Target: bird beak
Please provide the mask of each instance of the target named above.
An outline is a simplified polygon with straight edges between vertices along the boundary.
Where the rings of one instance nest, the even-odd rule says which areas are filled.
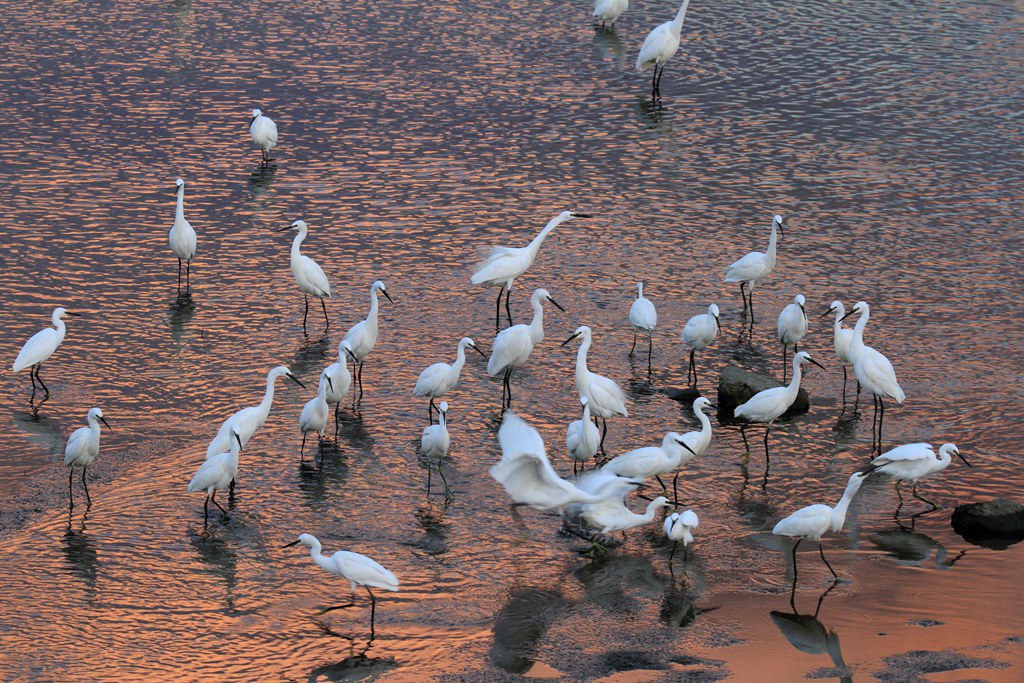
[[[564,346],[579,336],[579,333],[575,333],[567,339],[563,342],[562,342],[561,346]]]
[[[594,215],[579,213],[572,213],[573,218],[592,218],[593,216]]]
[[[783,222],[779,221],[777,224],[780,234],[784,235],[784,229]]]
[[[827,369],[823,365],[816,361],[812,358],[808,358],[809,361],[820,368],[825,369]]]
[[[108,429],[112,429],[107,421],[102,417],[99,418]]]
[[[390,302],[394,305],[394,302],[386,290],[382,289],[380,291],[388,300]]]
[[[296,545],[301,541],[297,540],[294,541],[283,546],[281,546],[282,549],[285,548],[291,547]]]
[[[697,455],[686,443],[680,440],[676,439],[676,442],[692,454]]]
[[[354,355],[353,351],[350,349],[346,348],[345,351],[346,353],[353,362],[358,362],[358,360]]]
[[[717,315],[713,315],[713,317],[716,323],[716,327],[720,333],[722,331],[719,318]]]
[[[831,314],[835,313],[835,308],[829,308],[828,310],[824,312],[820,317],[819,315],[820,318],[824,318]]]
[[[76,313],[69,311],[65,311],[65,315],[67,315],[77,317],[81,317],[82,315],[83,314]]]
[[[845,320],[849,317],[855,313],[859,312],[857,308],[855,306],[855,308],[841,318],[840,321],[841,322]]]
[[[243,447],[243,445],[241,441],[240,436],[237,432],[233,432],[233,436],[234,436],[239,446],[240,451]]]
[[[969,467],[973,467],[959,451],[955,451],[956,455]]]
[[[289,225],[288,226],[275,230],[275,232],[279,232],[286,231],[292,229],[292,227],[293,226]]]
[[[481,350],[479,346],[478,347],[475,343],[470,345],[473,349],[474,349],[482,356],[486,358],[487,357],[485,353]]]
[[[329,375],[325,375],[325,379],[327,380],[328,384],[332,391],[334,390],[333,383]]]
[[[807,316],[806,311],[803,305],[801,304],[799,304],[799,306],[804,317],[806,320]]]
[[[560,310],[565,313],[565,309],[556,301],[551,297],[550,296],[546,298],[548,299],[547,300]]]
[[[288,372],[287,377],[288,377],[304,388],[307,388],[299,379],[292,374]]]
[[[884,463],[880,465],[871,465],[864,469],[859,472],[860,476],[864,477],[872,474],[889,463]]]
[[[717,410],[718,406],[717,404],[710,403],[706,406],[708,409]]]

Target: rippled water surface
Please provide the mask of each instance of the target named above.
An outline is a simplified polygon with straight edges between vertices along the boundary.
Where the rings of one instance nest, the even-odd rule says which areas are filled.
[[[82,314],[42,373],[53,395],[36,406],[24,371],[0,383],[4,428],[0,430],[0,671],[4,680],[491,680],[526,676],[572,680],[914,680],[915,670],[935,680],[1019,681],[1024,672],[1021,545],[999,550],[969,544],[949,527],[951,506],[1021,492],[1021,150],[1022,12],[1017,2],[692,2],[679,52],[665,71],[660,104],[649,100],[649,76],[632,73],[639,44],[676,7],[635,0],[612,31],[593,28],[588,3],[111,2],[0,4],[3,228],[0,355],[8,364],[58,304]],[[560,534],[557,514],[509,508],[507,495],[486,473],[496,459],[501,387],[474,353],[450,396],[452,448],[444,469],[455,499],[425,496],[426,468],[416,453],[427,407],[410,392],[422,367],[452,357],[463,334],[491,347],[495,291],[468,285],[473,266],[491,244],[523,245],[565,208],[595,215],[559,226],[512,293],[513,313],[522,322],[531,289],[545,286],[568,310],[545,316],[547,338],[513,380],[514,408],[540,430],[557,470],[569,473],[563,430],[577,415],[572,348],[557,345],[582,323],[595,328],[590,366],[628,388],[630,418],[611,420],[607,446],[615,454],[697,426],[689,409],[663,392],[686,385],[686,355],[677,337],[686,319],[719,303],[724,334],[698,359],[701,391],[715,398],[718,371],[728,363],[781,376],[774,317],[797,291],[806,295],[812,330],[801,346],[828,366],[805,377],[812,409],[774,429],[769,472],[756,433],[748,455],[736,429],[719,427],[709,451],[683,468],[681,497],[702,519],[686,563],[670,566],[659,523],[633,531],[607,556],[589,558],[582,541]],[[811,543],[800,555],[800,583],[790,604],[789,544],[769,534],[775,522],[798,506],[834,500],[871,450],[871,408],[845,401],[829,323],[816,317],[836,298],[872,303],[869,341],[892,359],[908,400],[885,413],[885,443],[955,441],[975,467],[955,463],[920,491],[946,508],[911,521],[917,502],[894,521],[896,497],[888,480],[870,479],[852,505],[845,530],[824,543],[842,582],[834,588]],[[271,417],[246,448],[230,518],[203,525],[202,498],[184,492],[217,426],[231,411],[260,401],[268,369],[284,363],[311,388],[348,327],[366,315],[369,285],[379,277],[395,301],[381,303],[380,342],[366,362],[362,400],[348,398],[319,470],[300,466],[297,415],[313,391],[279,381]],[[302,532],[373,557],[400,576],[401,591],[381,594],[372,638],[367,605],[312,616],[348,596],[348,584],[321,571],[300,548],[280,549]],[[112,424],[90,476],[93,505],[68,511],[63,443],[96,404]],[[311,225],[303,251],[320,261],[332,282],[329,331],[314,306],[304,335],[301,297],[289,273],[287,225],[300,217]],[[788,220],[775,272],[755,289],[756,324],[742,318],[737,288],[722,282],[724,266],[765,242],[775,212]],[[176,263],[167,246],[178,176],[186,179],[185,213],[200,236],[190,299],[176,298]],[[652,357],[629,358],[627,312],[639,279],[660,310]],[[275,165],[263,169],[247,137],[248,112],[258,105],[282,132]]]

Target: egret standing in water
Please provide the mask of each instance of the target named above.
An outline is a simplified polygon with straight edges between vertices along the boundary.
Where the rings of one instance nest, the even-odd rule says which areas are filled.
[[[211,501],[221,510],[226,518],[229,513],[215,499],[216,491],[221,490],[228,490],[237,475],[239,467],[239,455],[242,445],[239,429],[233,423],[229,429],[231,437],[229,450],[207,458],[194,475],[187,489],[187,493],[206,491],[206,498],[204,502],[204,526],[208,519],[208,506]]]
[[[304,446],[308,432],[317,432],[319,451],[322,457],[323,449],[323,440],[328,418],[328,403],[327,399],[328,393],[332,388],[332,381],[325,371],[321,373],[317,396],[307,402],[302,409],[299,419],[299,427],[302,434],[302,443],[300,449],[300,463],[304,458]]]
[[[786,351],[787,345],[792,345],[795,354],[798,350],[798,344],[806,334],[808,329],[808,321],[805,308],[805,296],[798,293],[794,298],[793,302],[785,307],[780,314],[777,323],[777,336],[783,347],[784,374],[783,381],[786,381],[786,362],[787,356]]]
[[[351,345],[348,341],[342,340],[338,347],[338,361],[324,369],[321,374],[330,378],[326,400],[328,404],[335,406],[334,417],[335,415],[336,435],[339,428],[339,412],[341,403],[351,386],[352,382],[352,377],[348,367],[348,361],[356,362]]]
[[[180,294],[180,280],[182,259],[186,264],[186,292],[190,292],[190,261],[194,258],[197,247],[197,239],[195,231],[185,218],[183,205],[184,199],[184,181],[179,177],[176,181],[176,210],[174,222],[169,233],[169,243],[172,251],[178,259],[178,290]]]
[[[428,472],[427,492],[429,497],[431,486],[431,478],[433,462],[437,460],[437,468],[444,484],[446,501],[451,499],[452,494],[441,467],[441,460],[446,457],[450,446],[450,436],[447,428],[446,417],[449,406],[446,401],[442,401],[438,413],[438,424],[432,424],[423,430],[421,438],[421,450],[427,462]]]
[[[750,252],[727,268],[725,274],[725,282],[740,282],[741,294],[743,301],[743,311],[750,310],[751,319],[753,319],[752,292],[756,282],[768,276],[772,271],[776,262],[776,256],[777,234],[784,235],[782,215],[775,215],[772,224],[767,252]],[[749,284],[749,294],[745,294],[744,287]]]
[[[486,359],[486,355],[470,337],[463,337],[458,344],[456,360],[452,365],[442,362],[434,363],[422,371],[413,390],[413,395],[417,397],[430,397],[428,408],[428,420],[432,422],[435,408],[434,399],[443,397],[458,383],[462,369],[466,361],[465,349],[470,347]]]
[[[350,343],[352,355],[356,365],[355,377],[359,387],[359,396],[361,399],[363,387],[361,377],[364,360],[376,344],[379,335],[378,314],[378,292],[384,295],[390,303],[394,303],[386,289],[385,282],[377,280],[371,285],[370,294],[371,303],[367,318],[357,323],[345,333],[344,340]]]
[[[557,303],[545,289],[536,289],[531,296],[531,305],[533,312],[533,319],[529,325],[523,324],[514,325],[499,332],[492,343],[491,354],[487,366],[487,373],[493,377],[504,371],[503,380],[502,410],[511,405],[510,377],[513,369],[524,364],[529,357],[534,347],[544,339],[543,320],[543,302],[547,301],[564,312],[562,306]]]
[[[594,21],[601,20],[601,26],[604,27],[606,21],[610,23],[613,28],[617,19],[622,13],[628,9],[629,0],[596,0],[592,16]]]
[[[587,364],[588,352],[592,344],[592,331],[590,326],[579,326],[572,336],[562,343],[563,347],[578,337],[582,339],[577,355],[576,368],[576,388],[579,395],[588,397],[591,414],[602,419],[601,449],[607,432],[606,418],[617,416],[628,416],[625,393],[614,381],[607,377],[589,371]]]
[[[307,224],[301,220],[297,220],[288,226],[277,231],[297,230],[298,234],[294,238],[291,246],[290,261],[291,271],[298,287],[304,294],[305,306],[304,310],[303,327],[305,331],[309,306],[307,297],[311,294],[319,298],[325,318],[326,329],[329,329],[329,320],[325,306],[324,297],[331,297],[330,285],[326,276],[320,265],[311,258],[300,253],[300,246],[308,234]]]
[[[850,348],[852,342],[853,330],[843,327],[842,321],[846,314],[845,308],[841,300],[834,300],[827,311],[820,316],[824,318],[830,314],[834,314],[834,324],[833,328],[834,336],[833,340],[835,353],[841,363],[844,377],[843,388],[843,399],[845,405],[845,389],[847,381],[847,375],[846,364],[851,363]],[[860,386],[858,382],[858,395],[860,391]]]
[[[653,66],[654,70],[652,77],[652,99],[660,97],[660,83],[666,63],[672,58],[679,48],[681,30],[689,0],[683,0],[675,18],[656,27],[648,34],[643,43],[636,62],[636,72],[642,72]]]
[[[574,462],[574,475],[578,463],[588,461],[595,457],[600,447],[600,431],[591,419],[591,415],[588,403],[589,399],[585,396],[581,396],[579,400],[582,407],[582,415],[581,419],[574,421],[568,426],[566,438],[567,451]]]
[[[364,586],[371,599],[371,635],[374,631],[375,611],[376,599],[370,587],[381,588],[391,591],[398,591],[399,581],[394,574],[369,557],[351,551],[338,551],[329,557],[322,556],[320,540],[310,534],[304,533],[295,541],[284,546],[286,548],[301,544],[310,548],[310,554],[315,563],[325,570],[350,582],[353,600],[348,603],[326,608],[316,614],[323,614],[329,611],[346,608],[354,605],[354,594],[357,586]]]
[[[693,540],[692,529],[699,527],[699,520],[694,510],[687,510],[682,513],[674,512],[664,521],[664,534],[673,544],[669,559],[671,564],[678,542],[682,542],[684,546],[684,563],[686,559],[687,547]]]
[[[633,342],[629,355],[633,355],[637,338],[637,331],[642,330],[646,331],[649,339],[649,362],[651,357],[653,343],[652,339],[653,331],[657,324],[657,314],[654,304],[648,299],[643,296],[643,282],[637,282],[637,297],[631,305],[629,312],[629,320],[634,332]]]
[[[72,476],[75,466],[82,466],[81,480],[87,499],[87,505],[91,507],[91,500],[86,481],[86,469],[95,460],[99,453],[100,443],[100,422],[110,428],[104,417],[101,408],[95,407],[89,410],[87,417],[88,426],[76,429],[69,438],[66,445],[64,463],[69,473],[69,508],[73,508]]]
[[[512,325],[512,318],[509,307],[509,297],[514,280],[528,269],[535,259],[544,240],[553,229],[562,223],[573,218],[591,218],[592,216],[571,211],[563,211],[551,220],[527,246],[518,248],[502,247],[494,247],[489,255],[478,267],[471,279],[471,284],[482,284],[488,287],[500,287],[496,308],[496,333],[500,327],[500,314],[502,293],[505,292],[505,309],[509,325]]]
[[[261,110],[257,108],[252,110],[252,117],[249,128],[253,143],[257,147],[261,149],[262,155],[262,163],[267,163],[273,161],[270,155],[271,150],[277,146],[278,140],[278,131],[275,122],[262,114]]]
[[[681,335],[681,340],[691,347],[689,356],[688,383],[692,374],[692,386],[696,386],[697,377],[694,354],[696,350],[704,350],[712,343],[720,330],[719,309],[716,304],[710,304],[707,313],[691,317],[685,325]]]
[[[954,443],[946,443],[941,446],[937,455],[930,443],[913,443],[899,446],[873,459],[871,464],[880,472],[895,479],[895,488],[899,498],[899,506],[896,512],[904,505],[900,485],[905,480],[913,483],[912,496],[930,505],[937,510],[939,505],[917,494],[917,485],[920,480],[942,471],[950,464],[952,455],[957,455],[968,467],[972,467]]]
[[[49,392],[40,375],[41,364],[49,358],[63,341],[66,331],[66,326],[62,319],[67,315],[76,316],[80,314],[68,312],[64,307],[58,307],[53,310],[51,319],[55,329],[45,328],[36,333],[24,344],[12,366],[13,372],[18,372],[27,367],[33,367],[30,371],[34,396],[37,379],[48,397]]]
[[[265,395],[260,404],[241,409],[225,420],[220,427],[217,434],[209,445],[206,454],[207,458],[230,449],[230,432],[232,425],[236,426],[240,433],[243,448],[252,436],[265,422],[271,409],[275,390],[275,383],[278,378],[286,377],[305,388],[304,384],[295,377],[286,366],[277,366],[267,374]]]

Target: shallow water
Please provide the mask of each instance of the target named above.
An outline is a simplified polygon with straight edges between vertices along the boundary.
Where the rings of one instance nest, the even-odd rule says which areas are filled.
[[[948,525],[952,505],[1020,492],[1021,332],[1016,303],[1021,290],[1019,85],[1022,77],[1020,3],[699,3],[690,6],[680,51],[665,72],[660,105],[649,101],[649,76],[631,73],[638,44],[675,9],[637,1],[610,32],[591,27],[588,4],[388,3],[345,5],[300,1],[282,4],[108,2],[48,7],[4,2],[0,38],[7,51],[0,114],[16,130],[0,148],[7,221],[0,279],[1,357],[11,358],[58,304],[82,314],[42,373],[53,395],[34,411],[25,372],[0,385],[8,428],[0,430],[2,511],[0,665],[4,680],[403,680],[539,677],[608,681],[825,679],[890,680],[923,667],[912,651],[954,651],[934,679],[1020,680],[1024,667],[1020,545],[997,551],[966,543]],[[774,317],[797,291],[806,295],[812,328],[802,347],[829,366],[806,377],[812,410],[773,429],[770,471],[754,436],[749,457],[736,430],[718,428],[709,451],[684,468],[682,498],[702,519],[687,562],[670,568],[658,525],[634,531],[607,557],[588,559],[552,513],[513,511],[486,469],[496,460],[500,388],[474,353],[450,396],[452,505],[424,496],[426,471],[416,451],[427,408],[409,393],[427,363],[452,360],[457,339],[468,334],[490,348],[495,292],[467,285],[473,265],[490,244],[523,244],[564,208],[595,214],[558,227],[512,293],[513,314],[524,321],[531,289],[544,286],[568,309],[545,316],[547,338],[513,380],[514,407],[543,433],[557,470],[568,473],[563,428],[577,416],[572,349],[556,346],[582,323],[596,329],[590,367],[629,387],[630,418],[611,420],[607,445],[612,453],[658,442],[666,431],[696,428],[691,413],[659,390],[685,386],[686,356],[677,336],[687,318],[718,302],[725,333],[698,359],[701,391],[714,397],[718,369],[729,363],[781,375]],[[871,411],[843,404],[841,373],[831,351],[831,325],[816,317],[835,298],[872,303],[869,341],[892,358],[908,401],[885,412],[885,443],[955,441],[975,467],[956,462],[921,492],[947,507],[899,527],[891,483],[871,479],[853,503],[845,530],[824,545],[843,581],[818,602],[831,583],[812,546],[800,553],[800,584],[790,606],[788,544],[769,534],[775,521],[801,505],[836,501],[850,472],[867,462]],[[312,392],[281,381],[270,419],[246,449],[231,517],[202,526],[201,498],[183,492],[218,424],[235,409],[259,401],[268,369],[283,362],[311,388],[348,327],[366,315],[370,282],[383,278],[396,304],[381,303],[381,340],[367,362],[361,402],[346,401],[338,438],[327,444],[321,471],[299,467],[297,414]],[[401,591],[380,595],[372,640],[365,606],[310,618],[347,595],[347,585],[324,574],[298,549],[279,549],[302,531],[375,558],[401,577]],[[90,476],[93,507],[67,512],[63,442],[95,404],[112,424]],[[303,250],[323,264],[334,288],[327,334],[315,306],[303,335],[302,302],[288,271],[289,234],[272,232],[299,217],[311,225]],[[720,282],[724,266],[765,242],[775,212],[788,219],[776,271],[755,289],[756,324],[745,327],[735,286]],[[174,260],[166,245],[178,176],[186,179],[185,214],[200,235],[190,300],[176,300]],[[640,278],[660,313],[652,358],[628,358],[627,308]],[[261,170],[247,136],[248,111],[259,105],[282,130],[275,166]]]

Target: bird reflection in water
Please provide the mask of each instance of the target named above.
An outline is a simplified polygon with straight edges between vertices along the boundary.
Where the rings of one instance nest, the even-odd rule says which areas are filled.
[[[699,615],[718,609],[718,607],[698,607],[696,602],[704,591],[703,573],[691,562],[690,566],[680,568],[680,576],[676,580],[674,565],[669,564],[670,575],[672,580],[667,581],[661,597],[659,616],[662,622],[671,627],[684,628],[692,624]]]
[[[348,462],[338,444],[329,440],[324,440],[315,464],[299,462],[299,487],[301,492],[308,501],[311,509],[319,510],[328,502],[332,492],[341,489],[349,477],[349,467]]]
[[[225,592],[224,596],[225,610],[228,615],[234,615],[238,614],[235,602],[235,592],[237,584],[237,572],[238,556],[234,548],[234,543],[204,532],[189,534],[189,540],[197,552],[197,557],[212,575],[222,578],[225,582]]]
[[[901,565],[923,566],[934,556],[934,565],[937,569],[944,570],[948,569],[966,554],[966,550],[960,551],[953,559],[948,559],[948,549],[930,537],[913,529],[913,524],[920,515],[916,515],[910,528],[900,523],[894,528],[873,533],[869,538],[873,545],[896,559]],[[921,515],[933,512],[927,511]]]
[[[627,49],[625,44],[616,32],[614,26],[605,26],[597,25],[594,30],[593,41],[595,48],[602,59],[612,62],[620,70],[624,69],[626,64],[626,57]]]
[[[78,531],[73,530],[71,513],[69,509],[68,524],[62,540],[62,549],[69,567],[70,573],[81,580],[85,587],[85,596],[86,604],[90,607],[95,607],[98,562],[96,549],[93,540],[85,533],[85,527],[88,511],[82,515]]]
[[[387,671],[397,668],[398,664],[393,657],[371,657],[367,654],[376,638],[372,635],[360,649],[356,650],[356,641],[354,637],[336,632],[325,622],[315,619],[313,620],[325,635],[349,641],[349,654],[339,662],[321,665],[313,669],[307,678],[310,683],[325,681],[340,681],[373,680]]]
[[[180,353],[182,349],[184,336],[190,325],[196,311],[195,305],[190,292],[178,293],[174,302],[170,305],[169,310],[168,326],[175,345],[175,351]]]
[[[817,618],[824,599],[837,586],[833,584],[819,597],[814,614],[799,614],[796,608],[793,593],[790,599],[792,613],[777,611],[770,611],[770,617],[780,631],[791,645],[801,651],[810,654],[828,654],[836,668],[835,676],[843,683],[853,683],[852,675],[844,661],[841,653],[839,638],[834,630],[828,630]]]
[[[258,200],[262,200],[268,193],[273,183],[277,170],[277,164],[261,164],[250,176],[248,182],[249,190],[253,199]]]
[[[319,376],[322,370],[331,363],[327,359],[328,351],[334,352],[326,335],[316,339],[311,339],[307,336],[304,342],[297,350],[289,366],[294,374],[301,377],[312,376]]]
[[[444,520],[444,513],[448,508],[448,501],[441,507],[431,504],[424,505],[414,513],[417,521],[424,532],[424,536],[415,543],[416,547],[421,549],[428,555],[435,557],[445,554],[449,548],[448,537],[451,525]]]
[[[587,601],[599,604],[614,612],[622,614],[638,614],[643,608],[643,602],[637,598],[643,597],[653,600],[662,594],[665,583],[675,581],[671,574],[667,577],[657,572],[649,556],[607,555],[598,555],[585,565],[574,572],[574,576],[583,584]]]
[[[549,628],[573,604],[558,590],[528,588],[512,590],[508,601],[495,616],[493,628],[494,641],[489,653],[489,660],[495,666],[509,673],[518,674],[526,673],[533,665],[538,643]]]

